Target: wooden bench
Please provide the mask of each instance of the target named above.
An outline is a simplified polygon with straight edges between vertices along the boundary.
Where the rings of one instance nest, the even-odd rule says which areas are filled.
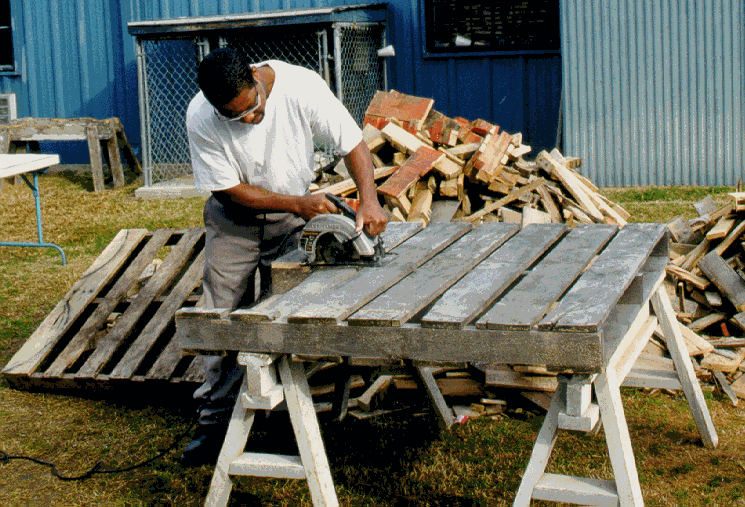
[[[676,380],[645,371],[647,382],[680,382],[706,447],[717,446],[717,437],[663,285],[669,252],[665,224],[628,224],[622,229],[604,225],[580,225],[570,231],[564,224],[538,224],[519,229],[515,224],[485,223],[477,227],[464,223],[440,223],[421,229],[408,224],[391,223],[384,238],[388,252],[382,267],[340,267],[313,269],[300,265],[294,253],[271,266],[277,294],[252,308],[233,311],[182,309],[176,314],[177,338],[187,351],[238,351],[245,353],[246,385],[235,407],[205,505],[226,506],[232,486],[231,476],[248,475],[307,478],[315,506],[338,505],[302,366],[289,360],[289,355],[403,359],[427,362],[490,362],[514,365],[544,365],[562,375],[514,503],[519,506],[529,505],[531,498],[595,505],[642,506],[643,502],[619,388],[626,377],[633,377],[633,365],[657,325],[661,326],[676,368]],[[559,429],[596,432],[601,421],[605,431],[615,482],[546,474],[545,468]],[[266,457],[243,452],[255,410],[271,408],[286,397],[300,449],[300,457]],[[441,416],[451,409],[440,403]],[[272,368],[279,362],[279,379]]]
[[[87,141],[94,184],[94,191],[98,192],[104,189],[103,157],[107,157],[115,188],[124,185],[124,176],[119,149],[122,149],[127,162],[136,173],[141,174],[141,167],[126,137],[122,124],[118,118],[100,120],[89,118],[58,119],[54,118],[20,118],[12,121],[10,125],[0,126],[0,154],[22,153],[28,151],[39,152],[39,141]],[[102,149],[102,142],[107,146],[104,152]]]

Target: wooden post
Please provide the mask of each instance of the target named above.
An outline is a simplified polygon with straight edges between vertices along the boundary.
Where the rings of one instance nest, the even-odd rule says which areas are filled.
[[[102,163],[102,154],[98,132],[96,125],[90,125],[86,127],[86,134],[90,158],[94,187],[94,191],[97,192],[104,190],[104,179]]]

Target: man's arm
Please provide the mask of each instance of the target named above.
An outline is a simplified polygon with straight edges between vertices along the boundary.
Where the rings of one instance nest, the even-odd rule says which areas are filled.
[[[355,148],[344,157],[345,164],[357,187],[360,197],[360,204],[357,214],[357,232],[364,228],[370,235],[375,236],[383,232],[386,228],[388,218],[378,201],[373,175],[374,170],[371,155],[366,143],[362,140]]]
[[[233,187],[217,192],[213,192],[220,201],[226,199],[251,209],[258,213],[266,213],[287,212],[294,213],[308,220],[319,214],[339,211],[323,194],[315,194],[300,196],[295,196],[277,193],[258,186],[242,183]]]

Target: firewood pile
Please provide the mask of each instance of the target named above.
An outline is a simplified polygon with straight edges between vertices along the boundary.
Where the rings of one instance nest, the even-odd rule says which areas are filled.
[[[596,186],[576,170],[581,164],[581,159],[563,156],[556,148],[550,152],[542,151],[531,161],[522,158],[531,152],[531,147],[525,144],[520,133],[513,134],[500,130],[499,126],[481,119],[450,118],[433,109],[434,100],[392,92],[378,91],[366,111],[363,136],[372,154],[378,193],[393,221],[421,222],[425,226],[432,221],[499,221],[525,224],[555,222],[573,226],[579,223],[600,223],[624,225],[629,216],[626,211],[600,194]],[[342,165],[336,171],[347,178],[337,183],[326,177],[319,180],[316,190],[348,197],[357,190]]]
[[[745,192],[729,193],[729,201],[718,207],[709,196],[695,204],[698,217],[687,220],[682,216],[668,222],[672,237],[670,262],[666,269],[669,278],[674,284],[678,319],[691,332],[704,338],[698,350],[691,349],[691,355],[699,359],[701,370],[698,377],[713,376],[724,392],[736,403],[738,397],[745,398],[745,338],[745,280]]]

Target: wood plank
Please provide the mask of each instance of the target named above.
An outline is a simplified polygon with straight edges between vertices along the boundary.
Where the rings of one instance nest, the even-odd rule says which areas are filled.
[[[712,449],[718,445],[718,438],[702,392],[694,371],[690,358],[686,351],[681,332],[665,289],[660,289],[655,292],[651,300],[654,311],[658,318],[663,331],[669,353],[674,362],[676,370],[690,408],[705,447]]]
[[[532,498],[536,500],[544,500],[554,502],[565,502],[584,505],[591,505],[601,507],[619,506],[619,497],[616,490],[616,482],[607,480],[544,473],[540,478],[534,489]]]
[[[485,206],[480,210],[461,219],[461,220],[469,222],[475,221],[509,203],[534,190],[545,183],[544,178],[537,178],[525,186],[516,189],[506,196]]]
[[[326,453],[320,431],[319,425],[302,363],[292,363],[286,356],[281,359],[279,366],[279,371],[292,425],[312,499],[313,504],[334,507],[339,505],[336,495]]]
[[[307,253],[295,249],[271,263],[272,293],[277,294],[285,293],[300,283],[315,270],[329,268],[325,267],[315,267],[307,265]],[[408,223],[390,222],[380,235],[385,251],[388,252],[422,229],[422,225],[418,223]]]
[[[705,290],[710,285],[710,281],[704,278],[697,276],[683,268],[678,267],[672,264],[670,264],[665,267],[667,273],[672,276],[677,278],[682,281],[689,283],[699,290]]]
[[[127,350],[123,358],[108,377],[114,379],[126,379],[132,377],[137,369],[156,343],[158,339],[172,323],[174,314],[183,304],[186,299],[195,289],[201,285],[205,262],[205,252],[202,250],[185,273],[180,279],[167,298]]]
[[[730,230],[727,236],[715,247],[714,252],[721,256],[724,255],[725,252],[733,243],[745,233],[745,220],[743,220]]]
[[[99,192],[105,189],[105,184],[103,172],[101,143],[98,134],[98,129],[93,125],[86,127],[86,134],[88,146],[93,179],[94,183],[94,191]]]
[[[485,385],[489,386],[506,387],[551,392],[556,391],[558,384],[556,376],[528,375],[516,371],[506,365],[496,365],[485,370]]]
[[[301,279],[293,284],[291,288],[282,291],[283,298],[273,297],[249,309],[235,311],[232,316],[251,322],[256,322],[276,320],[286,320],[287,316],[301,308],[317,300],[318,296],[326,290],[330,290],[343,282],[362,268],[358,267],[323,267],[319,268],[301,267],[297,263],[293,266],[289,265],[287,259],[296,257],[294,253],[287,255],[272,263],[272,277],[274,282],[278,272],[287,271],[296,271],[298,267],[304,269],[297,277]],[[385,251],[389,252],[418,232],[422,230],[421,224],[405,223],[389,223],[386,229],[381,235]]]
[[[538,329],[551,329],[584,332],[593,332],[597,331],[614,306],[629,286],[654,249],[663,238],[666,228],[661,224],[629,224],[620,231],[556,306],[538,325]]]
[[[425,98],[408,95],[399,92],[395,90],[389,91],[376,91],[366,111],[366,115],[376,116],[383,118],[395,118],[403,122],[408,122],[414,124],[417,129],[421,129],[430,112],[434,104],[434,100],[430,98]]]
[[[442,296],[422,318],[422,326],[429,327],[461,328],[475,318],[482,312],[535,261],[566,232],[567,228],[564,224],[535,224],[524,228],[456,283]]]
[[[397,198],[401,196],[421,178],[431,171],[435,163],[446,155],[443,154],[424,145],[408,158],[404,164],[400,166],[398,170],[381,185],[377,188],[377,192],[382,195]]]
[[[148,239],[144,247],[119,277],[103,299],[79,330],[65,346],[45,372],[45,376],[61,376],[64,371],[77,360],[84,351],[90,349],[94,340],[94,336],[105,324],[106,320],[114,310],[127,296],[127,292],[143,271],[153,260],[160,250],[171,237],[174,231],[173,229],[161,229],[154,232],[152,236]]]
[[[443,252],[423,264],[411,274],[359,310],[348,319],[349,325],[368,325],[401,326],[445,291],[476,265],[493,252],[512,236],[517,233],[519,228],[513,224],[487,223],[476,228],[465,235]]]
[[[322,193],[329,193],[342,196],[355,192],[357,189],[356,184],[353,179],[349,178],[340,182],[312,192],[313,194]],[[386,166],[374,169],[373,176],[374,180],[385,178],[395,173],[399,168],[396,166]]]
[[[430,226],[395,249],[391,260],[381,267],[365,267],[332,291],[324,291],[315,302],[307,305],[288,317],[288,322],[307,323],[337,323],[346,318],[368,302],[411,273],[418,267],[472,229],[470,224],[454,223],[445,223]]]
[[[399,126],[389,122],[381,131],[382,135],[399,151],[406,154],[412,154],[422,147],[428,147],[425,143]]]
[[[279,478],[286,479],[305,479],[305,472],[301,461],[300,456],[294,456],[274,454],[256,453],[250,453],[246,452],[237,457],[230,463],[229,470],[230,475]]]
[[[536,163],[558,180],[577,201],[582,206],[583,210],[597,222],[603,222],[603,215],[597,208],[592,200],[588,197],[586,187],[566,168],[557,162],[547,152],[541,151],[536,159]]]
[[[49,314],[3,369],[5,375],[20,375],[33,373],[53,349],[57,342],[70,328],[75,321],[98,295],[103,287],[108,285],[115,275],[126,262],[148,233],[147,229],[124,229],[119,232],[104,250]]]
[[[536,192],[541,196],[541,203],[551,217],[551,222],[558,223],[563,223],[563,218],[561,212],[552,197],[549,191],[544,186],[540,186],[536,188]]]
[[[375,153],[387,143],[386,139],[382,135],[379,129],[370,124],[366,124],[362,131],[363,139],[368,147],[371,153]]]
[[[436,413],[438,414],[441,428],[447,430],[455,423],[455,417],[452,410],[448,406],[434,376],[437,367],[431,366],[419,366],[416,368],[420,379],[431,401]]]
[[[401,327],[375,327],[336,325],[313,325],[278,322],[247,322],[240,320],[216,319],[177,319],[177,338],[187,351],[243,350],[247,352],[308,354],[320,356],[401,359],[442,362],[495,362],[511,364],[544,364],[551,367],[591,373],[598,372],[604,367],[600,333],[574,333],[500,330],[479,330],[472,326],[465,326],[456,333],[450,328],[427,328],[414,324],[406,324]]]
[[[540,263],[484,315],[476,323],[477,328],[490,329],[529,329],[540,321],[548,309],[580,275],[598,253],[611,239],[618,230],[616,226],[594,225],[579,225],[560,241]]]
[[[383,397],[393,381],[393,375],[380,375],[365,391],[364,393],[357,398],[357,404],[363,411],[368,412],[376,408],[377,403],[374,403],[374,398],[379,395]]]
[[[99,373],[120,345],[131,335],[142,316],[147,310],[154,299],[165,292],[186,264],[197,243],[204,235],[204,228],[193,228],[188,230],[174,247],[156,272],[145,285],[134,300],[115,323],[105,336],[101,338],[96,348],[76,374],[77,378],[91,377]],[[53,373],[51,368],[47,372],[47,376]],[[173,313],[179,308],[174,308]]]
[[[706,255],[699,263],[699,268],[712,282],[720,291],[723,295],[729,299],[739,313],[745,311],[745,282],[722,258],[715,250]]]
[[[737,406],[739,404],[739,400],[737,394],[733,390],[731,386],[727,380],[725,376],[721,371],[715,369],[711,371],[717,382],[720,386],[725,395],[729,398],[733,406]]]
[[[710,240],[724,238],[729,232],[735,224],[735,218],[722,217],[706,234],[706,238]]]

